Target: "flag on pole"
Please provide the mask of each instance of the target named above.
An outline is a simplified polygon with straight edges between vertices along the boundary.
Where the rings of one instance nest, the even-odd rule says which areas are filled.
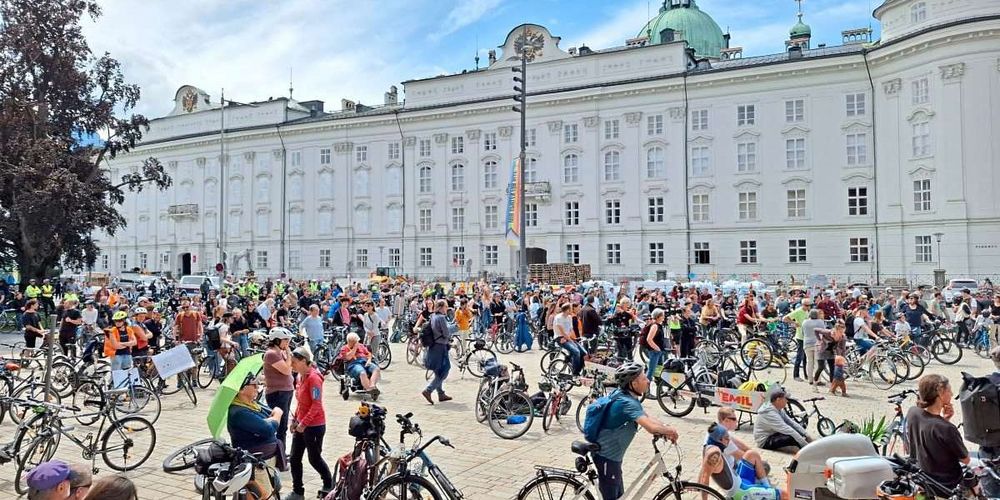
[[[511,177],[507,189],[507,209],[506,232],[506,239],[508,246],[515,247],[519,245],[520,231],[520,202],[519,195],[521,191],[520,186],[521,177],[520,172],[520,163],[517,158],[512,162],[511,171]]]

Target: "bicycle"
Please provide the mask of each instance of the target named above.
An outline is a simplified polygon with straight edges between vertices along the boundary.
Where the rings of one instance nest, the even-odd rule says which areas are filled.
[[[569,397],[569,391],[574,387],[582,384],[572,375],[560,374],[553,378],[544,378],[539,384],[539,390],[548,395],[542,407],[541,411],[543,431],[548,432],[554,421],[559,421],[561,416],[567,414],[572,407],[572,403]]]
[[[486,341],[482,339],[469,339],[468,341],[471,345],[471,349],[459,349],[464,353],[460,355],[455,354],[457,367],[462,375],[467,371],[477,378],[482,378],[484,374],[484,368],[490,360],[496,361],[497,357],[495,353],[486,346]],[[464,343],[458,335],[453,335],[451,342],[453,347],[456,342],[460,345]],[[425,371],[425,379],[430,380],[433,376],[433,371],[429,369]]]
[[[114,470],[123,472],[133,470],[142,465],[149,457],[156,445],[156,434],[152,424],[142,417],[130,416],[119,419],[113,417],[114,406],[102,401],[87,400],[86,404],[99,406],[100,424],[96,433],[90,432],[83,439],[73,434],[74,426],[63,426],[61,413],[64,411],[81,412],[80,408],[33,401],[35,412],[47,414],[49,422],[28,445],[19,463],[15,479],[15,488],[18,494],[25,494],[28,488],[24,478],[30,470],[53,457],[61,441],[57,436],[64,436],[81,449],[84,458],[90,458],[95,473],[99,471],[94,465],[97,455],[101,456],[105,464]],[[133,459],[133,449],[138,452],[138,459]],[[114,457],[121,458],[121,462],[114,461]],[[148,444],[143,443],[148,439]]]
[[[5,308],[0,313],[0,332],[13,332],[18,330],[17,313],[17,309]]]
[[[396,414],[397,421],[401,426],[399,448],[392,451],[390,455],[376,462],[373,468],[377,471],[387,467],[387,472],[374,486],[365,498],[369,500],[404,499],[409,498],[439,500],[461,500],[465,498],[461,491],[456,487],[426,453],[426,449],[432,444],[436,442],[453,449],[454,447],[447,438],[437,435],[421,445],[423,435],[419,426],[411,421],[412,413],[405,415]],[[403,440],[406,435],[417,435],[416,441],[407,449]],[[410,464],[417,459],[423,464],[415,470]],[[425,471],[431,480],[424,477]]]
[[[800,403],[812,403],[812,409],[807,413],[803,412],[796,419],[803,428],[807,430],[809,421],[812,415],[816,415],[818,417],[816,422],[817,426],[817,430],[820,435],[824,437],[834,434],[842,425],[838,426],[830,419],[824,416],[820,411],[816,403],[819,401],[824,401],[826,397],[814,397],[800,401]]]
[[[581,379],[582,385],[587,385],[588,381],[590,385],[590,393],[578,402],[575,413],[576,417],[576,424],[579,431],[583,433],[584,424],[586,416],[586,408],[592,403],[598,399],[605,396],[610,393],[610,388],[604,384],[607,381],[612,381],[612,377],[600,371],[596,371],[591,379]]]
[[[902,409],[902,404],[910,394],[916,394],[915,390],[910,389],[888,397],[888,402],[894,406],[894,416],[887,428],[886,433],[886,438],[882,447],[882,456],[891,456],[902,451],[904,455],[909,455],[908,438],[906,434],[906,419],[905,414]]]
[[[491,430],[498,436],[504,439],[516,439],[526,433],[530,428],[535,416],[535,411],[533,403],[527,392],[528,386],[524,378],[523,370],[518,365],[511,363],[513,370],[512,376],[506,386],[501,388],[491,400],[487,407],[486,418]]]
[[[571,448],[573,453],[579,455],[575,461],[575,470],[535,465],[536,476],[523,486],[516,496],[516,500],[526,500],[539,498],[569,500],[595,500],[601,497],[597,483],[597,471],[589,455],[600,450],[600,445],[583,441],[573,441]],[[679,499],[685,496],[723,500],[725,497],[709,486],[680,479],[682,470],[682,459],[679,447],[675,444],[670,445],[677,453],[677,464],[672,473],[657,443],[662,439],[658,436],[652,439],[654,455],[637,478],[627,485],[622,498],[632,500],[645,499],[647,491],[654,486],[657,477],[665,478],[667,483],[653,495],[653,500]]]

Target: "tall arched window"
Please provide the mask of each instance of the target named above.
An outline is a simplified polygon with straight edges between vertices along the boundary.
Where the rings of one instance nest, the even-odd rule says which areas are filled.
[[[647,150],[647,178],[653,179],[665,177],[664,158],[664,152],[662,147],[658,146],[654,146]]]
[[[498,179],[498,169],[497,162],[491,160],[485,162],[483,166],[483,188],[487,190],[495,189],[499,186]]]
[[[366,206],[359,206],[355,208],[355,228],[358,233],[370,233],[370,209]]]
[[[525,183],[533,183],[538,182],[537,158],[527,158],[527,164],[525,170]]]
[[[418,175],[418,185],[420,193],[432,193],[432,167],[428,165],[424,166],[420,167]]]
[[[303,214],[302,210],[294,210],[289,213],[289,234],[292,236],[302,236]]]
[[[465,169],[464,165],[457,164],[451,166],[451,191],[464,191]]]
[[[402,170],[400,167],[394,165],[386,168],[386,179],[385,184],[386,194],[390,196],[399,196],[402,192],[402,178],[401,174]]]
[[[288,196],[290,200],[302,200],[304,196],[303,189],[303,175],[300,173],[294,173],[287,178],[289,183],[288,190]]]
[[[257,198],[256,202],[268,202],[270,199],[270,176],[262,175],[257,177]]]
[[[563,183],[579,183],[579,157],[575,154],[567,154],[563,160]]]
[[[620,153],[617,151],[610,151],[605,153],[604,158],[604,181],[621,181],[621,170]]]
[[[320,209],[317,222],[319,234],[326,235],[332,234],[333,230],[333,212],[331,208],[328,207],[324,207]]]
[[[399,232],[402,228],[402,207],[398,205],[394,204],[387,207],[386,214],[386,230],[392,232]]]
[[[240,205],[242,202],[242,191],[243,181],[242,177],[231,177],[230,180],[228,193],[225,194],[228,199],[230,204],[235,205]]]
[[[333,173],[329,171],[321,171],[319,175],[319,188],[318,198],[323,199],[332,199],[334,191],[333,178]]]
[[[366,169],[362,169],[355,171],[354,182],[354,196],[369,196],[369,171]]]

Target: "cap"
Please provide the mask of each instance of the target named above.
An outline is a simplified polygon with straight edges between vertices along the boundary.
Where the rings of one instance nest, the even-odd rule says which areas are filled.
[[[302,346],[295,349],[292,353],[293,356],[305,361],[311,364],[313,357],[312,353],[306,346]]]
[[[787,398],[788,394],[784,387],[780,386],[775,386],[769,394],[769,401],[773,402],[777,399],[782,397]]]
[[[26,478],[26,482],[29,488],[40,491],[50,490],[55,488],[61,483],[70,479],[70,468],[66,463],[58,460],[52,460],[40,464],[29,472]]]
[[[729,433],[727,428],[722,425],[713,425],[709,433],[709,438],[717,442],[721,442]]]

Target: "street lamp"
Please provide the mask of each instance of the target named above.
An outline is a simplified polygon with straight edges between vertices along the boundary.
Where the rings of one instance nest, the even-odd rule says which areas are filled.
[[[932,234],[936,238],[937,248],[937,269],[941,269],[941,254],[940,250],[941,246],[941,241],[944,233],[939,232]]]

